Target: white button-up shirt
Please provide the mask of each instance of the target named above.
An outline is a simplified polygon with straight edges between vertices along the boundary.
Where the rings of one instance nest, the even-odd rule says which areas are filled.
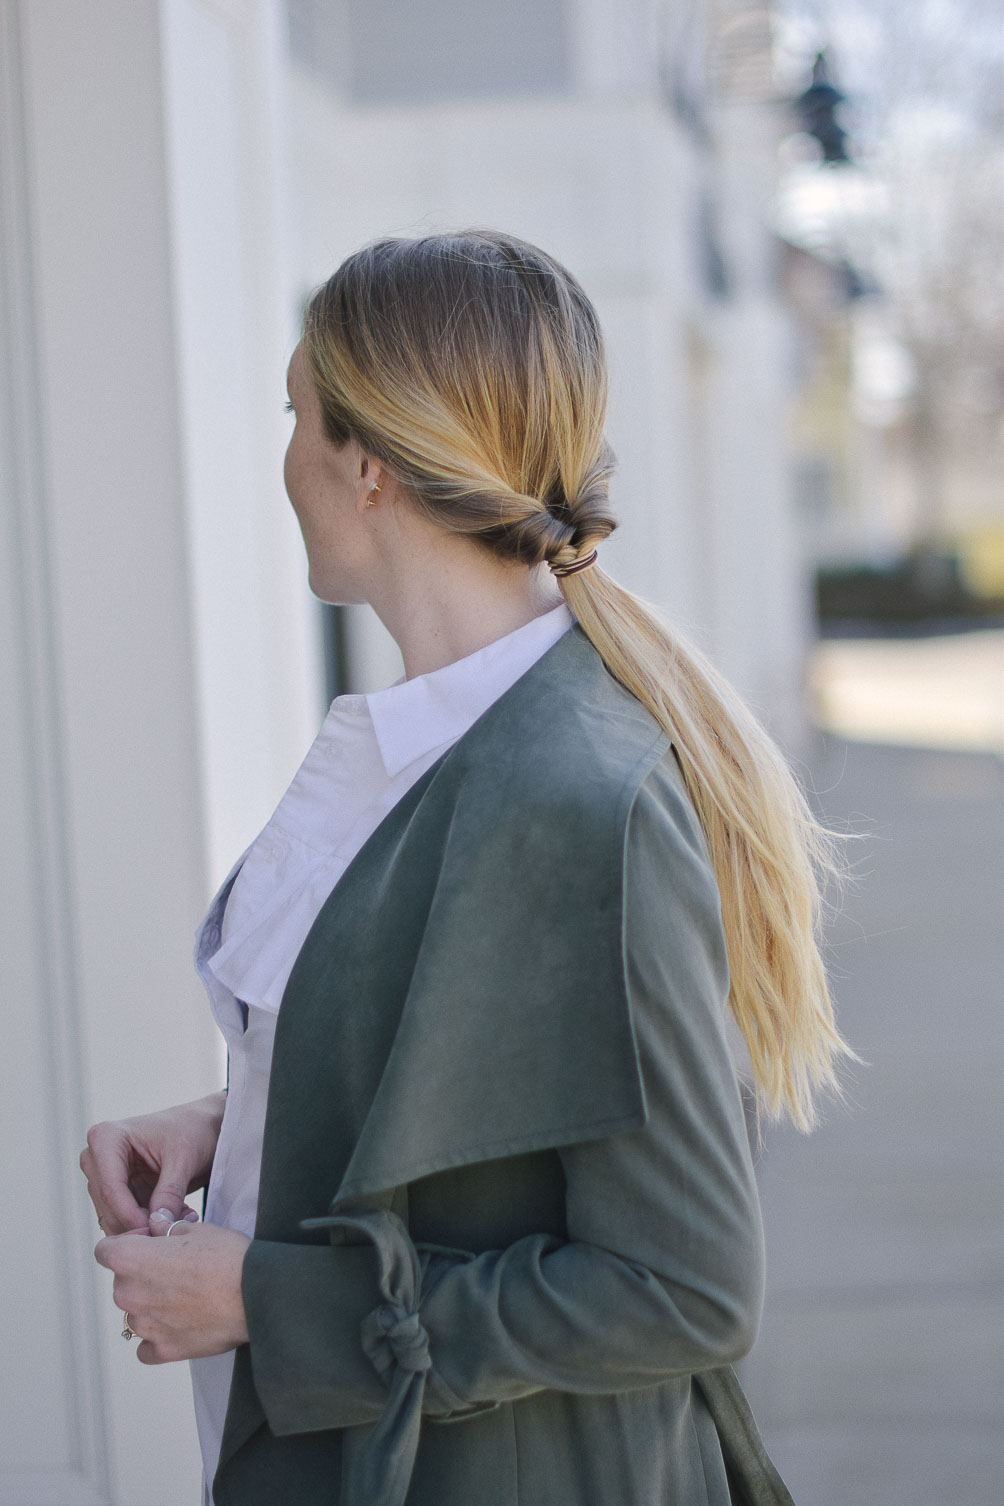
[[[339,696],[273,816],[224,881],[197,933],[195,960],[229,1053],[229,1091],[207,1196],[206,1221],[254,1235],[266,1102],[277,1013],[292,966],[321,907],[362,845],[417,779],[568,630],[574,619],[563,604],[462,660],[372,694]],[[232,1371],[233,1351],[191,1362],[196,1414],[205,1472],[204,1501],[217,1465]]]

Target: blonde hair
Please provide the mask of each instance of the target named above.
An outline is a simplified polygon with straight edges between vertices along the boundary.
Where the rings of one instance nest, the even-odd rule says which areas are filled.
[[[532,565],[570,565],[603,541],[617,525],[607,495],[615,460],[604,436],[607,384],[603,343],[595,310],[574,276],[546,253],[513,236],[486,229],[377,242],[350,256],[306,304],[302,342],[330,440],[340,448],[351,438],[391,470],[430,518],[447,529],[468,534],[501,557]],[[821,879],[836,871],[832,835],[819,826],[780,751],[721,676],[639,599],[595,565],[559,580],[569,607],[613,675],[646,706],[672,739],[705,834],[721,896],[731,980],[730,1005],[748,1046],[760,1109],[807,1129],[815,1122],[814,1097],[820,1087],[837,1088],[835,1061],[850,1052],[837,1031],[820,951]]]

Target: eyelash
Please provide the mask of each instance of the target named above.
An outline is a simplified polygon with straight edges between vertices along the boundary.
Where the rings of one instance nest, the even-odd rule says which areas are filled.
[[[292,402],[287,400],[284,404],[284,411],[288,413],[293,413],[294,410]]]

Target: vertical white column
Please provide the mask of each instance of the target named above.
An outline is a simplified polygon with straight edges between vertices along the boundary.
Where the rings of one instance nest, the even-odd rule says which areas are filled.
[[[210,871],[215,885],[264,823],[302,758],[323,714],[319,606],[309,595],[301,535],[282,486],[282,458],[291,423],[284,413],[286,364],[296,340],[297,313],[288,275],[282,5],[273,0],[167,0],[161,6],[172,279],[198,692]]]
[[[0,1306],[0,1503],[110,1501],[101,1330],[93,1294],[90,1243],[95,1231],[85,1212],[73,1157],[79,1148],[84,1102],[74,899],[66,825],[68,798],[63,711],[57,681],[57,645],[52,616],[52,569],[38,364],[28,127],[21,8],[7,0],[0,7],[0,705],[0,944],[4,982],[4,1088],[0,1100],[0,1157],[3,1203],[8,1212],[3,1243],[4,1301]]]
[[[805,660],[812,634],[811,584],[798,540],[789,434],[792,374],[791,329],[777,289],[776,252],[767,217],[775,183],[780,119],[770,105],[736,101],[722,104],[716,113],[717,159],[722,245],[734,287],[715,324],[716,356],[713,507],[718,535],[717,624],[719,663],[787,746],[797,753],[805,737]]]
[[[3,404],[9,461],[4,477],[9,629],[2,634],[6,673],[3,820],[17,841],[0,843],[7,920],[16,972],[5,1086],[4,1184],[12,1237],[5,1263],[4,1434],[0,1497],[3,1502],[174,1502],[198,1487],[187,1380],[182,1367],[142,1371],[122,1339],[108,1279],[90,1259],[98,1234],[75,1162],[88,1121],[176,1101],[219,1084],[220,1064],[190,964],[190,938],[205,891],[204,840],[172,327],[156,5],[124,1],[67,5],[35,0],[4,6],[5,158],[4,210],[13,254],[4,258],[5,341],[11,374]]]
[[[0,1506],[173,1506],[198,1499],[200,1470],[186,1365],[140,1368],[91,1251],[98,1235],[76,1162],[89,1121],[157,1108],[219,1087],[223,1061],[191,960],[191,938],[214,879],[281,792],[317,719],[320,688],[297,532],[281,490],[283,365],[292,339],[283,282],[274,138],[281,49],[273,4],[174,0],[0,0],[0,329],[6,377],[0,389],[0,865],[4,898],[0,927],[6,979],[1,1161],[7,1222],[0,1344]]]

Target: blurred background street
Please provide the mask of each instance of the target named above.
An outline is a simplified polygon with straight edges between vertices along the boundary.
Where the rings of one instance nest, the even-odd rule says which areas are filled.
[[[1004,1498],[1004,1347],[1000,1325],[1004,1303],[1004,1137],[1002,1133],[1001,1068],[1004,1058],[1004,764],[992,752],[969,751],[970,720],[960,719],[960,748],[949,749],[944,721],[935,747],[890,742],[891,710],[881,704],[876,715],[883,742],[853,742],[829,734],[810,760],[818,807],[833,828],[864,834],[851,848],[856,883],[831,929],[831,966],[842,1029],[865,1063],[847,1070],[847,1102],[827,1108],[824,1124],[809,1139],[768,1128],[758,1168],[767,1234],[769,1285],[761,1336],[742,1374],[769,1448],[800,1506],[992,1506]],[[924,704],[951,701],[955,686],[949,673],[932,677]],[[1004,682],[1004,633],[996,636],[998,682]],[[886,689],[894,702],[899,688],[886,655]]]
[[[396,646],[368,607],[322,607],[308,594],[302,542],[283,490],[285,372],[306,294],[366,241],[483,225],[525,236],[565,262],[596,304],[608,349],[616,530],[603,564],[699,644],[761,716],[806,780],[825,819],[850,835],[854,882],[830,935],[839,1024],[866,1064],[848,1072],[848,1096],[810,1139],[770,1129],[760,1159],[771,1281],[760,1341],[743,1369],[765,1435],[801,1506],[1001,1506],[1004,1211],[1000,1093],[1004,1064],[1004,48],[999,0],[68,0],[0,0],[0,875],[0,942],[9,1007],[1,1172],[7,1206],[30,1210],[34,1239],[9,1238],[0,1324],[0,1506],[174,1506],[197,1499],[200,1470],[185,1367],[138,1372],[92,1254],[95,1230],[76,1162],[88,1123],[196,1098],[224,1081],[220,1045],[190,960],[191,935],[220,879],[271,814],[334,695],[386,686],[401,672]]]

